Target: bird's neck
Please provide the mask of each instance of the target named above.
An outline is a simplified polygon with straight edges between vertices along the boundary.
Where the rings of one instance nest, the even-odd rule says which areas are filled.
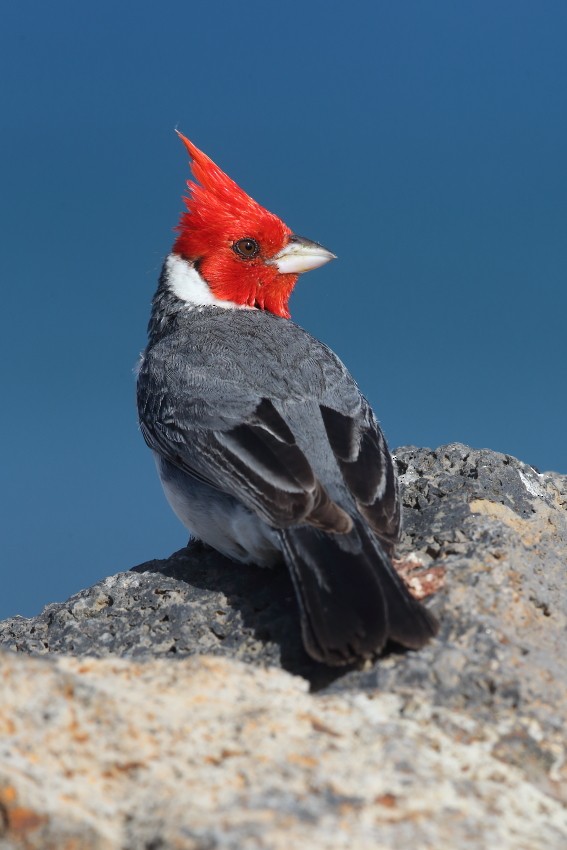
[[[150,342],[154,341],[172,329],[181,320],[186,320],[191,312],[203,307],[214,306],[224,309],[255,309],[230,301],[222,300],[215,297],[205,281],[201,276],[197,265],[175,253],[171,253],[166,257],[152,303],[152,307],[148,330]]]

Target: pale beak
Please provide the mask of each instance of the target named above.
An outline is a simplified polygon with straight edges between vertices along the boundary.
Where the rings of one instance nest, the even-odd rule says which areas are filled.
[[[281,274],[297,274],[318,268],[336,257],[335,255],[316,242],[292,234],[288,243],[280,252],[267,262],[276,266]]]

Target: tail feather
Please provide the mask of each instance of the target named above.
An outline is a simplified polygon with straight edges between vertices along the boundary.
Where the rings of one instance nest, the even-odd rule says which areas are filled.
[[[349,534],[329,534],[308,526],[298,526],[280,531],[285,559],[293,581],[300,608],[304,646],[312,657],[329,665],[342,665],[377,654],[389,638],[409,648],[417,649],[436,634],[438,626],[434,616],[411,596],[393,567],[389,557],[376,537],[358,522]]]

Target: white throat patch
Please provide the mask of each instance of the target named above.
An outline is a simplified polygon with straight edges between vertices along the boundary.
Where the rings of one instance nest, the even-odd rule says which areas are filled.
[[[205,281],[191,262],[176,254],[171,254],[166,258],[167,282],[170,290],[181,300],[189,306],[202,306],[213,305],[228,309],[252,309],[246,306],[230,301],[217,299],[213,294]]]

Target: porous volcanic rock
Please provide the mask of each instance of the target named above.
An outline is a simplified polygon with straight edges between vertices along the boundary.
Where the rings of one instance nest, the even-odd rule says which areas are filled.
[[[15,617],[0,623],[4,687],[13,699],[2,702],[0,767],[0,824],[1,848],[64,846],[65,823],[71,840],[84,828],[82,848],[275,848],[299,844],[315,848],[420,846],[484,848],[497,842],[503,848],[567,847],[567,750],[564,730],[567,726],[567,476],[539,471],[509,456],[452,443],[434,451],[407,447],[396,451],[404,504],[404,531],[398,551],[398,568],[408,583],[432,607],[442,624],[438,638],[417,653],[391,646],[373,663],[332,670],[309,659],[302,648],[294,593],[286,570],[239,566],[195,543],[164,561],[153,561],[109,578],[30,619]],[[128,729],[127,739],[144,741],[137,768],[112,767],[108,795],[73,797],[57,767],[80,759],[67,720],[82,714],[76,734],[100,739],[80,758],[85,770],[77,782],[101,788],[109,754],[120,746],[111,728]],[[264,737],[276,736],[282,759],[256,748],[268,771],[253,763],[256,744],[241,731],[250,725],[240,714],[243,688],[250,697],[246,716],[256,716]],[[194,736],[205,736],[212,748],[198,755],[218,772],[219,787],[194,765],[185,773]],[[207,803],[175,800],[173,776],[179,776],[179,789],[207,787]],[[188,726],[167,724],[180,710],[174,684],[187,696]],[[219,716],[227,726],[223,757],[214,748]],[[163,794],[157,790],[157,767],[149,757],[162,749]],[[49,702],[59,722],[57,743],[50,743]],[[226,680],[226,689],[204,686],[207,675]],[[275,681],[273,718],[263,697]],[[127,746],[115,764],[137,763]],[[51,793],[50,775],[58,775],[58,800]],[[145,799],[131,791],[146,777]],[[279,701],[289,709],[289,726],[280,718]],[[179,745],[179,765],[171,741],[186,741],[188,750]],[[201,687],[204,713],[194,712]],[[303,727],[301,747],[290,743]],[[39,694],[26,697],[25,681]],[[18,823],[27,842],[18,844]]]

